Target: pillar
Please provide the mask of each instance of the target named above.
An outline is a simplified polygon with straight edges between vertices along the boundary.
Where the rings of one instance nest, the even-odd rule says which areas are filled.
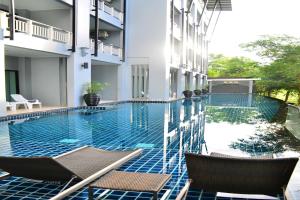
[[[247,93],[252,94],[253,92],[253,80],[250,80],[249,83],[249,92]]]
[[[85,92],[85,86],[91,82],[91,57],[89,52],[90,46],[89,36],[90,26],[90,16],[86,14],[90,12],[90,1],[81,1],[77,0],[76,3],[76,22],[75,20],[76,28],[76,52],[73,52],[71,56],[68,57],[67,62],[67,103],[69,107],[78,106],[82,105],[83,101],[82,97]],[[83,67],[83,63],[87,63],[88,67],[87,69]]]
[[[212,81],[209,81],[209,93],[212,93]]]
[[[182,68],[179,68],[178,72],[177,70],[177,98],[181,98],[183,96],[182,92],[185,90],[185,81],[184,70]]]
[[[0,37],[0,116],[5,116],[6,114],[6,98],[5,81],[5,59],[4,44],[2,39]]]

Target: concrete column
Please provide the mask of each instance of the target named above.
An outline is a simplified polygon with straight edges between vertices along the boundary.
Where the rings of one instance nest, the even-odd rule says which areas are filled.
[[[77,51],[70,56],[67,61],[67,105],[71,107],[78,106],[82,105],[83,101],[82,102],[82,97],[85,92],[85,85],[91,82],[91,61],[90,56],[82,57],[79,51]],[[88,63],[88,69],[85,69],[81,66],[85,63]]]
[[[182,96],[182,92],[184,91],[185,87],[185,76],[183,75],[183,71],[181,67],[178,71],[177,78],[177,98],[183,97]]]
[[[82,105],[82,97],[84,93],[84,86],[91,81],[91,58],[89,52],[90,40],[89,42],[90,20],[90,16],[86,14],[90,12],[90,1],[76,1],[76,52],[72,53],[71,57],[68,57],[67,64],[67,102],[68,106],[77,106]],[[85,63],[88,63],[88,69],[85,69],[81,66]]]
[[[249,92],[247,93],[252,94],[253,92],[253,80],[250,80],[249,83]]]
[[[0,37],[0,116],[2,116],[6,115],[6,98],[5,81],[5,57],[4,46],[3,39],[2,41]]]
[[[209,81],[209,93],[213,92],[212,91],[212,81]]]

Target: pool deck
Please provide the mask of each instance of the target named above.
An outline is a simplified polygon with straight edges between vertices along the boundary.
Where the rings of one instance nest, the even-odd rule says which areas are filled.
[[[288,113],[286,121],[285,126],[297,139],[300,139],[300,111],[299,107],[293,106],[294,105],[289,105],[288,108]],[[286,195],[288,200],[296,200],[300,199],[300,163],[299,161],[294,172],[292,176],[289,184],[287,188]]]
[[[298,161],[298,163],[292,176],[290,180],[285,193],[286,197],[287,200],[299,200],[300,198],[300,161]]]

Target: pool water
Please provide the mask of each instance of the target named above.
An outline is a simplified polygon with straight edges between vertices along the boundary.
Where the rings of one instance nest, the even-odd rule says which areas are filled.
[[[90,110],[77,110],[56,114],[0,123],[0,155],[11,156],[55,156],[70,150],[87,145],[109,150],[143,148],[143,155],[121,166],[121,170],[136,172],[165,173],[172,174],[172,178],[164,189],[172,189],[171,199],[174,199],[187,180],[187,176],[184,155],[184,151],[206,154],[213,152],[218,152],[236,155],[247,155],[251,156],[275,153],[280,156],[298,155],[300,151],[300,142],[284,130],[281,125],[269,122],[277,112],[280,105],[274,100],[254,95],[230,94],[215,94],[204,97],[187,100],[181,100],[166,104],[158,103],[130,103],[118,104],[112,109],[94,112]],[[49,199],[59,192],[62,186],[49,183],[38,182],[16,177],[12,177],[6,180],[0,181],[0,199]],[[107,194],[106,199],[150,199],[152,194],[142,193],[113,191]],[[199,191],[190,191],[187,199],[204,199],[211,200],[216,199],[215,194]],[[87,192],[86,188],[71,195],[68,199],[87,199]],[[98,190],[96,194],[100,194],[104,190]]]

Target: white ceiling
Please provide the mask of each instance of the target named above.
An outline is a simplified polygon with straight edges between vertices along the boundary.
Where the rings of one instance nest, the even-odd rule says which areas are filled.
[[[24,9],[33,11],[44,10],[65,9],[69,8],[68,5],[62,2],[60,2],[57,0],[15,0],[15,5],[16,9]]]
[[[38,58],[55,57],[63,57],[62,55],[51,53],[39,51],[37,51],[29,49],[20,48],[6,45],[5,48],[5,55],[9,56],[20,57],[25,57]]]

